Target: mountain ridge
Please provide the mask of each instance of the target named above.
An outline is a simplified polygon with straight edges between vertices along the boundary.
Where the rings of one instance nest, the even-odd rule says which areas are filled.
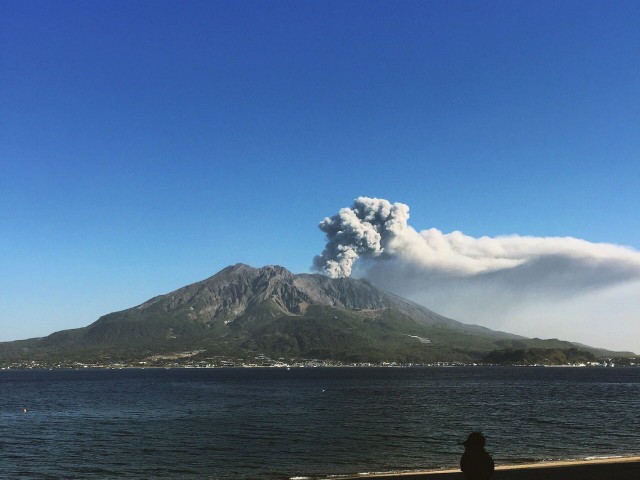
[[[522,348],[575,348],[577,344],[554,339],[549,340],[531,339],[474,325],[465,324],[438,314],[418,304],[378,288],[368,281],[350,278],[332,279],[319,274],[294,274],[283,267],[274,265],[257,268],[241,263],[224,268],[210,277],[148,300],[131,308],[107,314],[85,327],[55,332],[47,337],[0,343],[0,360],[7,361],[12,358],[30,358],[87,357],[141,359],[183,350],[206,352],[211,357],[242,358],[257,354],[291,358],[317,358],[344,361],[388,361],[405,362],[458,361],[465,362],[480,361],[489,351]],[[580,345],[582,349],[601,353],[609,351]]]

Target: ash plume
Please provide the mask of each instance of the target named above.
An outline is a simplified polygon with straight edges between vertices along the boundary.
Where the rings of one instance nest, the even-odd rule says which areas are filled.
[[[514,235],[476,238],[457,231],[445,233],[435,228],[417,231],[408,224],[409,207],[401,203],[392,203],[385,199],[358,197],[350,208],[342,208],[336,215],[323,219],[319,228],[328,236],[324,251],[314,259],[314,269],[334,278],[353,275],[365,277],[381,287],[419,302],[441,313],[463,321],[478,323],[495,328],[511,328],[516,333],[542,335],[532,324],[545,325],[551,336],[559,336],[558,324],[581,325],[580,321],[591,321],[586,328],[594,329],[593,324],[603,326],[603,320],[588,313],[602,310],[602,299],[617,297],[616,304],[625,311],[615,311],[616,318],[640,326],[636,312],[640,311],[640,252],[632,248],[606,243],[595,243],[571,237],[538,237]],[[628,334],[628,329],[617,334],[621,338]],[[551,323],[550,318],[561,318]]]
[[[343,208],[334,216],[325,218],[318,226],[327,235],[328,241],[322,254],[314,258],[314,267],[332,278],[347,277],[351,275],[353,263],[359,258],[374,258],[391,254],[387,251],[393,239],[403,234],[407,227],[407,221],[409,217],[409,207],[401,203],[391,204],[388,200],[366,197],[358,197],[354,202],[351,208]]]

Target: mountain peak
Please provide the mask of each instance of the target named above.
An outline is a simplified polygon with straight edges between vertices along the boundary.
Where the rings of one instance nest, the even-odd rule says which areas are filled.
[[[258,268],[242,263],[237,263],[237,264],[228,266],[213,276],[229,274],[242,275],[269,274],[284,274],[293,275],[290,271],[283,267],[278,265],[268,265]]]

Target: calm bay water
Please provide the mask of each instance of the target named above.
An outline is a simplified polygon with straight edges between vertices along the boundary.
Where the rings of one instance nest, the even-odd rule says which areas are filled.
[[[555,459],[640,454],[640,368],[518,368],[462,367],[458,368],[280,369],[0,371],[0,478],[15,479],[236,479],[270,479],[377,471],[456,467],[463,449],[456,443],[474,429],[482,429],[488,437],[487,447],[498,464]]]

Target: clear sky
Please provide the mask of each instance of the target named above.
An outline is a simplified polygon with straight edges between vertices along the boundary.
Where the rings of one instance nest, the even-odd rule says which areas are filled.
[[[405,203],[411,207],[411,225],[416,229],[459,230],[473,237],[515,234],[540,237],[567,236],[640,248],[640,2],[634,1],[200,1],[0,1],[0,341],[40,336],[65,328],[85,326],[101,316],[209,276],[231,263],[280,264],[295,272],[307,272],[326,242],[317,224],[361,195]]]

